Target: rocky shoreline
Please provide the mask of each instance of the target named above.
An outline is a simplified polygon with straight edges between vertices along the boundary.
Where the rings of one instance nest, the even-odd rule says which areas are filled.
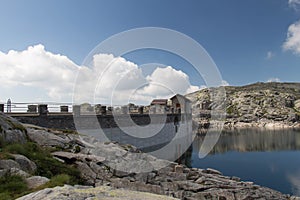
[[[291,129],[300,130],[300,123],[296,122],[295,123],[277,122],[271,122],[261,121],[259,122],[253,122],[249,123],[243,122],[228,122],[225,124],[224,125],[224,129],[237,129],[250,128],[261,129],[272,130]]]
[[[92,199],[96,198],[103,199],[183,199],[188,200],[207,199],[299,199],[299,198],[283,194],[277,191],[257,185],[251,182],[242,181],[237,177],[229,177],[214,169],[203,169],[189,168],[174,162],[158,159],[148,154],[140,152],[138,149],[129,145],[121,145],[114,143],[102,143],[90,137],[78,134],[65,133],[60,131],[31,126],[23,126],[12,119],[1,115],[1,117],[6,119],[1,121],[1,134],[2,138],[12,141],[19,141],[26,142],[25,140],[33,142],[43,148],[52,149],[52,156],[65,165],[75,166],[79,170],[80,175],[86,186],[68,186],[49,188],[43,189],[43,186],[51,181],[47,177],[37,176],[34,172],[41,163],[35,163],[31,160],[23,155],[8,156],[0,159],[0,176],[17,175],[23,177],[30,188],[37,190],[42,187],[42,190],[28,194],[18,199],[22,200],[45,199]]]
[[[231,86],[207,89],[208,88],[186,95],[186,97],[192,102],[193,114],[193,119],[197,121],[200,125],[200,129],[209,127],[209,123],[212,108],[216,111],[219,109],[220,113],[226,114],[224,121],[224,129],[245,128],[283,129],[300,129],[300,83],[256,83],[251,85],[241,86]],[[214,90],[226,93],[226,100],[219,102],[212,102],[211,99]]]
[[[239,129],[248,128],[261,129],[272,130],[291,129],[300,130],[300,123],[298,122],[291,123],[287,122],[274,121],[260,120],[261,121],[248,122],[230,121],[226,121],[223,128],[226,130],[227,129]]]
[[[242,181],[236,177],[231,177],[223,176],[221,172],[213,169],[204,169],[188,168],[173,162],[156,159],[149,155],[142,153],[136,153],[137,150],[132,147],[127,149],[117,144],[109,143],[105,144],[101,143],[94,143],[94,148],[81,146],[83,149],[81,154],[61,151],[52,153],[63,162],[75,163],[80,170],[84,179],[91,185],[96,187],[103,186],[109,186],[113,188],[121,188],[127,190],[144,192],[167,196],[182,199],[196,200],[197,199],[288,199],[295,199],[295,198],[270,189],[255,184],[251,182]],[[35,130],[33,135],[29,129],[29,137],[41,144],[45,144],[35,137],[36,134],[43,135],[47,135],[47,141],[51,144],[58,142],[57,138],[53,141],[54,136],[53,133],[45,132],[41,134],[42,130]],[[168,162],[168,166],[160,169],[154,169],[146,173],[135,173],[140,166],[129,164],[136,162],[136,159],[140,159],[140,164],[147,166],[163,166]],[[27,195],[19,199],[26,200],[42,197],[50,191],[45,189],[45,191]],[[128,162],[122,162],[116,165],[116,169],[109,168],[114,160],[120,161],[120,157]],[[118,167],[125,169],[131,168],[131,171],[119,171]],[[64,138],[62,141],[67,142],[65,136],[60,135],[55,136]],[[72,140],[77,141],[78,138],[72,136]],[[91,154],[84,153],[89,151]],[[59,190],[62,188],[52,189]],[[113,161],[111,157],[115,157]]]
[[[253,130],[270,131],[291,130],[293,130],[300,131],[300,123],[298,122],[293,123],[273,121],[267,121],[263,120],[258,122],[248,122],[230,121],[226,121],[223,125],[222,129],[218,128],[214,128],[213,126],[210,126],[209,120],[204,119],[206,120],[198,120],[198,122],[199,126],[197,131],[197,135],[205,135],[209,129],[219,131],[225,131],[248,130]]]
[[[180,199],[187,199],[191,200],[202,199],[296,199],[296,197],[291,197],[268,188],[262,187],[251,182],[242,181],[236,177],[223,176],[221,172],[213,169],[202,169],[188,168],[183,165],[179,165],[176,163],[154,158],[150,155],[139,152],[134,147],[126,146],[122,146],[112,143],[93,142],[93,147],[87,146],[81,143],[77,135],[72,135],[56,134],[42,130],[28,129],[28,134],[31,139],[41,145],[59,145],[63,147],[68,144],[73,143],[80,146],[80,153],[75,153],[63,151],[54,152],[51,154],[63,162],[75,164],[81,172],[82,177],[86,182],[92,186],[99,187],[106,186],[128,190],[151,193],[159,195],[163,195]],[[154,167],[145,173],[137,173],[140,167],[146,167]],[[23,200],[32,199],[36,194],[30,194],[19,199]],[[43,197],[48,190],[38,193],[38,197]],[[160,166],[165,166],[167,161],[167,167],[160,168]],[[113,162],[116,168],[111,168]],[[38,138],[42,135],[45,139]],[[62,188],[52,189],[59,190]]]

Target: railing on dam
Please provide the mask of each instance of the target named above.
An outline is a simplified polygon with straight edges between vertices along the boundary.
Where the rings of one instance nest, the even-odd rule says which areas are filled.
[[[102,128],[110,128],[117,127],[119,122],[120,123],[127,120],[129,114],[134,123],[140,125],[146,125],[154,121],[162,121],[157,119],[163,119],[163,116],[166,116],[165,121],[159,123],[174,123],[175,117],[180,121],[186,113],[183,112],[179,109],[175,109],[163,107],[139,106],[135,105],[111,106],[96,104],[93,105],[89,104],[74,105],[66,103],[12,103],[10,104],[0,104],[0,112],[4,112],[23,123],[36,125],[49,128],[66,129],[74,130],[79,127],[74,126],[76,125],[82,128],[92,129],[97,127],[97,124],[100,124]]]
[[[65,113],[72,112],[72,104],[70,103],[63,103],[49,102],[41,103],[37,102],[29,103],[17,102],[13,102],[15,103],[0,103],[0,112],[4,112],[8,114],[38,114],[40,108],[45,108],[46,106],[46,111],[49,113],[58,113],[60,112]]]
[[[12,116],[35,115],[68,115],[72,114],[76,116],[81,115],[88,115],[92,114],[101,115],[124,114],[175,114],[185,113],[179,108],[175,108],[164,106],[154,106],[132,105],[119,105],[113,106],[97,104],[88,104],[74,105],[71,103],[65,103],[48,102],[44,103],[0,103],[0,112],[4,112]]]
[[[175,137],[179,130],[186,133],[185,138],[180,140],[191,142],[192,134],[187,134],[191,129],[192,114],[183,112],[179,109],[167,109],[162,107],[140,106],[110,106],[97,104],[93,105],[87,104],[75,105],[64,103],[11,103],[11,105],[4,104],[0,104],[0,110],[13,117],[22,123],[27,124],[31,124],[42,127],[64,130],[75,130],[84,135],[91,135],[102,141],[99,132],[101,132],[111,141],[115,141],[122,144],[130,144],[144,150],[158,148],[171,142]],[[144,137],[133,137],[134,134],[138,135],[142,134]],[[181,145],[182,141],[177,141],[180,143],[178,149],[182,149]],[[156,135],[151,133],[157,129]],[[134,123],[128,123],[129,118]],[[135,127],[141,127],[141,129]]]

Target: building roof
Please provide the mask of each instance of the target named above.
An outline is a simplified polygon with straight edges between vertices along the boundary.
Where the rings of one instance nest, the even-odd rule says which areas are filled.
[[[182,95],[178,94],[175,95],[169,99],[173,100],[175,98],[179,99],[177,98],[179,98],[183,99],[188,102],[191,102],[189,99]]]
[[[151,105],[167,105],[167,99],[154,99],[151,103]]]

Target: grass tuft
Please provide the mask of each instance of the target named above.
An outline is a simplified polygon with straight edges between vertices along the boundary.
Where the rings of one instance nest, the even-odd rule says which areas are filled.
[[[0,177],[0,200],[7,200],[14,199],[19,196],[19,195],[24,193],[27,191],[28,191],[27,185],[25,181],[22,177],[14,175],[10,176],[11,175],[5,175],[7,176]]]

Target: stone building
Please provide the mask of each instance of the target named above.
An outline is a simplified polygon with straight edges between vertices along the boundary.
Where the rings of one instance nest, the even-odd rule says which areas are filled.
[[[168,100],[166,99],[155,99],[151,102],[150,107],[150,113],[165,113],[167,108],[167,104]]]
[[[178,94],[174,95],[174,96],[170,98],[172,102],[172,112],[177,113],[191,113],[191,101],[182,95]]]

